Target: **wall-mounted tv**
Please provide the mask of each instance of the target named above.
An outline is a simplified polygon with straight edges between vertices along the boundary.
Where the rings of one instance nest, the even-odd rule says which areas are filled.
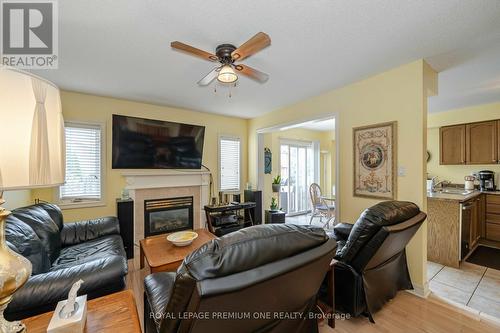
[[[112,169],[200,169],[202,165],[202,159],[205,127],[201,126],[164,121],[154,120],[118,115],[113,115],[112,124],[113,129],[112,138]]]

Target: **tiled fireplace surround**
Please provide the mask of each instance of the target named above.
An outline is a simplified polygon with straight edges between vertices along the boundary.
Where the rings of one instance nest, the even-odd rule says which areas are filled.
[[[208,171],[182,171],[172,170],[144,171],[131,170],[122,173],[126,181],[126,189],[128,189],[131,197],[134,201],[134,240],[137,255],[138,244],[140,240],[144,238],[144,200],[169,198],[189,196],[193,197],[193,220],[194,229],[203,228],[206,222],[206,218],[203,208],[209,201],[209,196],[210,174]]]

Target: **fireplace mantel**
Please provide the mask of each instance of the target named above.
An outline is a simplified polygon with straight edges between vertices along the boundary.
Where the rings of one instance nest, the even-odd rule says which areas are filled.
[[[145,200],[158,199],[163,199],[187,196],[193,197],[193,225],[194,229],[204,228],[206,224],[206,218],[204,210],[204,205],[208,204],[210,197],[210,172],[203,170],[178,170],[163,169],[159,170],[123,170],[121,173],[125,179],[126,183],[125,189],[129,191],[130,196],[134,201],[134,242],[137,246],[140,240],[144,238],[145,234],[144,225]]]
[[[126,189],[130,190],[169,187],[203,186],[209,186],[210,182],[210,172],[205,170],[178,170],[163,169],[159,170],[131,170],[123,171],[122,174],[126,181]]]

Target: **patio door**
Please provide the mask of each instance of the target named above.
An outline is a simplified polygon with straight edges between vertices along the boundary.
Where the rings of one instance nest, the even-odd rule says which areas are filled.
[[[317,182],[319,166],[319,145],[313,142],[291,141],[286,140],[281,142],[280,149],[280,167],[282,182],[280,197],[280,207],[290,216],[304,214],[310,211],[309,187],[311,183]]]

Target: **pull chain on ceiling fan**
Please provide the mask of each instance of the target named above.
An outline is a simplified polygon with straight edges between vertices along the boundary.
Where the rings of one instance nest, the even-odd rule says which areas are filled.
[[[213,62],[217,62],[221,63],[201,79],[197,85],[204,86],[208,85],[215,79],[222,83],[235,83],[238,79],[238,74],[243,75],[260,83],[264,83],[268,80],[269,75],[243,64],[235,63],[241,61],[263,49],[271,44],[271,40],[269,36],[263,32],[259,32],[238,48],[231,44],[222,44],[217,47],[214,54],[202,50],[183,43],[178,41],[171,42],[171,47],[177,50],[182,51],[194,56]]]

